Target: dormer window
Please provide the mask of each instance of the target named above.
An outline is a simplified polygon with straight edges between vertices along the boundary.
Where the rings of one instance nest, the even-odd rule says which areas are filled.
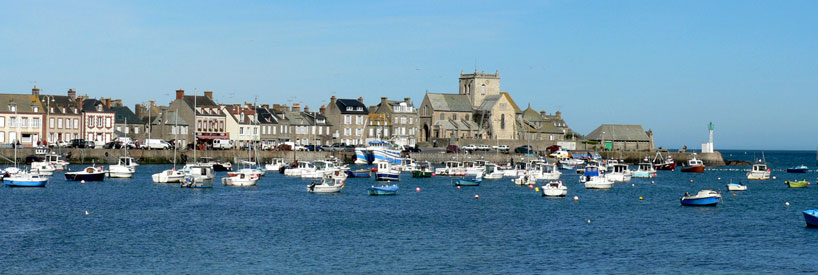
[[[100,104],[98,104],[97,106],[96,104],[96,109],[98,112],[102,112],[103,108],[104,107]]]
[[[52,112],[53,113],[55,109],[56,108],[52,107],[50,108],[50,112]]]
[[[32,106],[33,112],[39,112],[39,107],[36,106]]]
[[[357,111],[361,111],[364,109],[361,107],[356,107],[355,110]]]
[[[16,104],[9,104],[8,107],[10,112],[15,112],[17,111],[17,107]]]
[[[348,106],[347,108],[346,106],[346,111],[353,111],[353,107],[352,106]]]

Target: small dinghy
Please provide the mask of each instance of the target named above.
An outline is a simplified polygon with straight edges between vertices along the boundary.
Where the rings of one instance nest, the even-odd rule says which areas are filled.
[[[476,178],[472,180],[462,178],[460,179],[453,179],[453,184],[456,186],[479,186],[482,181],[482,178]]]
[[[800,180],[802,181],[785,181],[785,185],[786,184],[791,188],[806,188],[809,183],[809,182],[805,180]]]
[[[373,186],[367,189],[369,194],[370,195],[396,195],[399,188],[398,185],[394,184],[392,185]]]
[[[731,182],[726,185],[728,191],[745,191],[747,190],[747,186],[739,182],[740,183],[735,183]]]
[[[811,209],[803,211],[804,216],[807,227],[809,227],[818,228],[818,209]]]
[[[798,165],[800,166],[790,167],[792,168],[787,168],[787,173],[807,173],[808,171],[808,167],[804,165]]]
[[[551,181],[546,185],[542,187],[542,196],[545,197],[545,196],[552,197],[563,197],[567,195],[567,186],[563,185],[561,181]]]
[[[517,178],[511,180],[517,185],[531,185],[536,184],[536,178],[533,176],[527,174],[523,174]]]
[[[680,198],[681,205],[686,206],[716,206],[721,199],[721,195],[713,190],[702,190],[693,196],[688,193],[684,193],[686,194]]]

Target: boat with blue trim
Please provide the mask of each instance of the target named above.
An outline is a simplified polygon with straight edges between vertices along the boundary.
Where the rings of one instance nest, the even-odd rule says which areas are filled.
[[[808,167],[802,164],[802,165],[797,166],[789,168],[787,168],[786,172],[789,173],[807,173],[808,171]]]
[[[811,209],[803,211],[804,216],[807,227],[809,227],[818,228],[818,209]]]
[[[681,205],[686,206],[716,206],[721,199],[721,195],[717,192],[713,190],[706,189],[700,191],[694,195],[690,195],[689,193],[685,193],[685,195],[680,198]]]
[[[377,162],[376,180],[381,181],[400,181],[400,171],[393,168],[391,163],[387,162]]]
[[[360,169],[356,170],[348,170],[344,172],[346,173],[348,178],[370,178],[371,176],[371,170],[369,169]]]
[[[7,175],[3,177],[3,181],[6,186],[13,187],[45,187],[48,181],[48,177],[36,173],[32,173],[24,171],[20,171],[16,173]]]
[[[479,186],[482,181],[482,178],[469,179],[461,178],[459,179],[453,179],[453,184],[456,186]]]
[[[373,186],[369,188],[368,187],[368,191],[369,195],[396,195],[399,189],[398,185],[394,184],[392,185]]]

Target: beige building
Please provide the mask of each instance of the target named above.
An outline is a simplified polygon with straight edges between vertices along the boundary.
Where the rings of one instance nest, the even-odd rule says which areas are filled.
[[[324,115],[331,126],[332,132],[333,143],[342,143],[350,145],[364,144],[365,132],[368,122],[369,111],[363,102],[363,98],[359,97],[357,100],[353,99],[338,99],[332,95],[330,102],[324,111]]]
[[[453,94],[431,93],[426,92],[418,114],[420,126],[420,135],[419,140],[423,142],[432,142],[437,139],[477,138],[481,131],[478,125],[472,120],[474,110],[468,94]]]
[[[480,136],[484,139],[491,139],[512,140],[517,138],[517,125],[516,121],[517,115],[520,111],[516,104],[511,98],[508,93],[502,92],[499,94],[486,96],[482,98],[482,102],[475,111],[474,121],[478,123],[484,131]]]
[[[390,100],[386,97],[382,97],[379,104],[370,108],[370,113],[381,114],[384,116],[374,116],[370,115],[369,134],[369,138],[380,138],[380,140],[388,140],[394,144],[401,145],[415,146],[417,142],[418,130],[419,123],[417,110],[408,96],[401,101]],[[373,123],[372,118],[389,120],[387,122],[380,121]],[[387,128],[382,127],[386,124],[389,124]]]
[[[461,71],[459,79],[459,94],[468,96],[472,103],[472,108],[475,109],[481,105],[486,97],[493,95],[500,95],[500,82],[499,71],[497,71],[493,74],[487,74],[484,72],[479,72],[475,69],[474,73],[470,74],[465,74]]]
[[[37,96],[29,94],[0,94],[0,144],[7,144],[18,143],[24,146],[37,146],[43,135],[43,129],[41,123],[43,119],[43,108]]]
[[[78,139],[82,138],[82,132],[84,128],[82,124],[82,113],[77,102],[76,91],[72,89],[68,90],[67,95],[48,95],[40,94],[40,90],[35,86],[32,90],[32,94],[39,98],[39,100],[44,108],[43,133],[46,144],[52,144],[61,141],[69,142],[73,139]]]

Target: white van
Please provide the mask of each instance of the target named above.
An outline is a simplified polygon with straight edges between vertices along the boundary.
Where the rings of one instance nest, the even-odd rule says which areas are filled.
[[[164,150],[172,148],[172,146],[167,142],[163,140],[159,139],[146,139],[144,144],[140,145],[142,149],[160,149]]]
[[[234,148],[233,147],[232,141],[231,141],[227,139],[217,139],[213,140],[213,149],[222,149],[226,150]]]

